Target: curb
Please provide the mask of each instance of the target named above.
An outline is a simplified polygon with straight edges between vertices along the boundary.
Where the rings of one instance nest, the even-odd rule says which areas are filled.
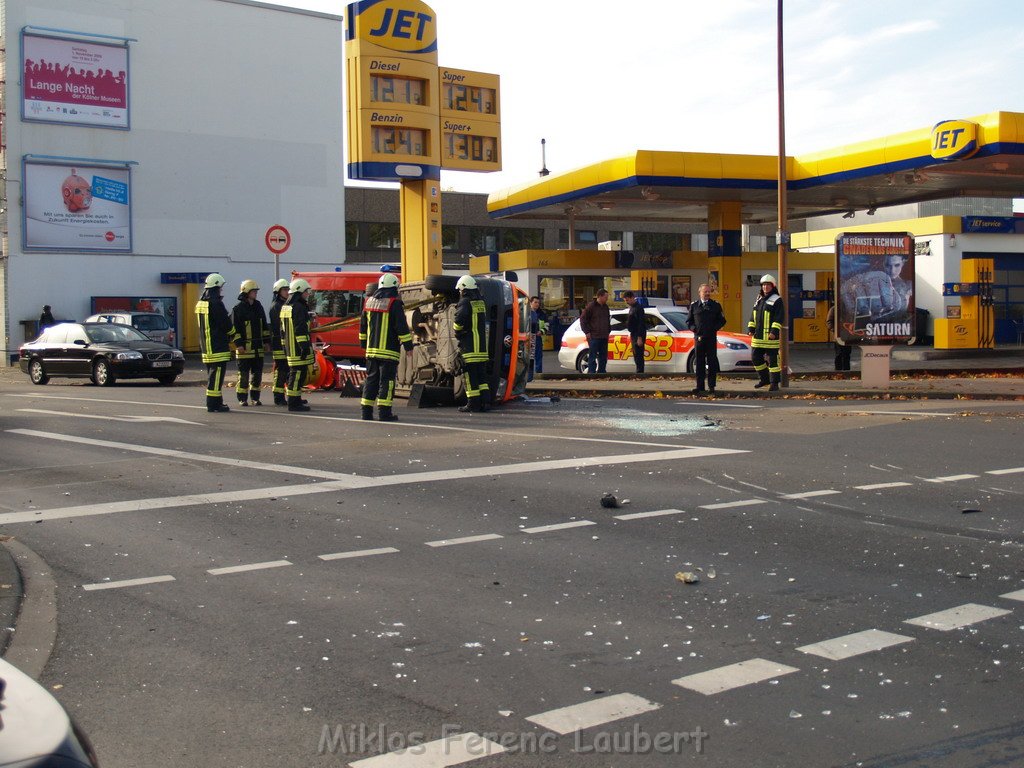
[[[767,400],[791,397],[833,399],[837,398],[875,400],[897,400],[901,399],[916,400],[975,400],[1012,401],[1024,399],[1021,394],[1001,393],[972,393],[947,391],[855,390],[828,390],[820,389],[806,390],[789,388],[781,390],[777,393],[721,390],[713,396],[695,396],[691,392],[682,390],[677,391],[662,388],[657,390],[664,398],[684,398],[712,402],[725,399],[744,399]],[[606,388],[567,387],[563,388],[530,388],[528,396],[593,396],[658,398],[655,391],[610,387]]]
[[[16,565],[21,578],[22,590],[20,605],[9,642],[3,654],[4,659],[35,679],[40,677],[56,643],[57,627],[56,583],[49,568],[43,559],[24,544],[12,537],[1,542]]]

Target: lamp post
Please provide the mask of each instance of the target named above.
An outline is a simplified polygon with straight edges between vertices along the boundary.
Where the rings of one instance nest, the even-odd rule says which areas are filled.
[[[778,254],[778,287],[782,295],[787,312],[792,312],[793,308],[788,306],[790,301],[788,289],[787,254],[790,241],[787,218],[787,182],[785,136],[784,62],[783,43],[783,0],[777,0],[777,79],[778,101],[778,226],[776,235]],[[789,317],[785,316],[780,338],[780,348],[779,363],[781,367],[781,387],[789,387]]]

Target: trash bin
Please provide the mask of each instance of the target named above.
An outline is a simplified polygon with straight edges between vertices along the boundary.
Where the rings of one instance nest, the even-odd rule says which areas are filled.
[[[928,323],[930,314],[928,310],[918,307],[916,310],[916,336],[915,345],[932,345],[932,337],[928,335]]]

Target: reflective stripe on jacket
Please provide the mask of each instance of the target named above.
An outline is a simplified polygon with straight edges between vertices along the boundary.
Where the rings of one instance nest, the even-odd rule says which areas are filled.
[[[271,341],[272,356],[275,360],[279,359],[284,360],[286,356],[284,350],[281,331],[280,316],[280,312],[286,301],[277,294],[274,299],[269,314],[269,326]]]
[[[751,318],[748,324],[748,329],[752,339],[752,346],[756,348],[779,349],[781,344],[782,323],[784,318],[783,303],[779,294],[775,292],[767,296],[760,295],[754,306]],[[775,333],[776,339],[769,339],[769,333]]]
[[[219,294],[215,295],[204,292],[203,297],[195,306],[195,313],[199,328],[199,340],[202,363],[209,364],[229,361],[231,356],[230,344],[237,336],[228,313]]]
[[[366,351],[366,357],[394,361],[400,360],[400,351],[403,346],[407,351],[412,349],[412,337],[405,314],[404,304],[397,296],[397,289],[379,289],[373,296],[366,299],[360,321],[359,342]]]
[[[486,328],[486,304],[479,296],[478,291],[466,291],[457,306],[453,326],[459,344],[463,359],[467,363],[487,362],[488,358]],[[476,296],[467,295],[472,293]]]
[[[300,292],[290,296],[280,311],[281,332],[287,363],[291,367],[313,366],[314,357],[309,334],[309,318],[308,307]]]
[[[263,345],[270,342],[270,333],[264,309],[260,301],[255,301],[251,304],[243,299],[236,304],[232,311],[232,318],[233,326],[239,338],[235,342],[237,347],[242,347],[246,351],[242,352],[236,349],[235,354],[237,359],[252,359],[263,355]]]

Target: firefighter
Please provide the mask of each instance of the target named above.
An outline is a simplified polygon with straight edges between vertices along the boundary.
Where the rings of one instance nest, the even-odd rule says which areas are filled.
[[[783,302],[776,288],[775,278],[767,273],[760,280],[761,289],[747,327],[752,338],[752,361],[760,379],[754,388],[761,388],[770,384],[769,391],[778,391],[781,378],[780,343],[784,317]]]
[[[288,297],[289,291],[289,282],[285,279],[278,279],[273,286],[274,296],[269,315],[269,319],[273,365],[273,393],[275,406],[283,406],[287,404],[286,395],[286,388],[289,372],[281,333],[280,312]]]
[[[310,336],[310,319],[307,301],[311,285],[305,280],[300,278],[292,281],[289,286],[289,297],[279,312],[282,339],[289,371],[286,392],[288,411],[310,411],[310,406],[301,398],[302,390],[309,377],[314,361],[314,356]]]
[[[231,356],[229,344],[237,338],[231,319],[224,305],[221,293],[225,282],[224,276],[212,272],[205,280],[205,291],[195,307],[199,330],[199,340],[203,363],[208,367],[208,379],[206,393],[207,411],[212,412],[226,412],[231,409],[223,402],[222,389],[226,368]]]
[[[399,279],[395,274],[385,273],[378,279],[378,287],[373,296],[366,299],[360,321],[359,340],[365,351],[367,373],[361,400],[362,420],[372,420],[374,403],[378,408],[378,419],[385,422],[397,421],[398,417],[393,413],[393,398],[401,347],[405,349],[407,356],[412,354],[412,337],[408,324],[403,303],[398,296]]]
[[[236,395],[240,406],[247,406],[250,398],[253,406],[260,406],[261,389],[264,364],[264,353],[270,350],[270,333],[265,310],[257,298],[257,294],[260,289],[255,280],[247,279],[241,283],[238,301],[232,311],[232,324],[239,337],[235,343],[235,354],[238,371],[238,380],[236,388]]]
[[[462,356],[467,403],[459,408],[459,412],[477,412],[490,410],[490,392],[486,377],[486,367],[488,361],[486,307],[477,286],[476,280],[471,275],[465,275],[459,278],[456,287],[462,295],[457,307],[453,326]]]

